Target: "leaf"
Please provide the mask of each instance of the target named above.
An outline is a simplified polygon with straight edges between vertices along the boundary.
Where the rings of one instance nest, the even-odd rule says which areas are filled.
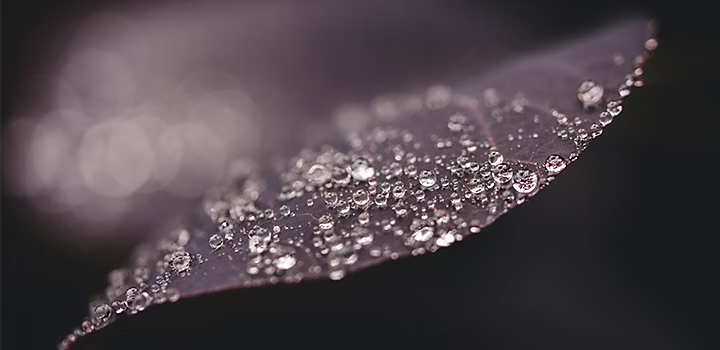
[[[484,76],[455,86],[437,85],[415,95],[385,96],[375,100],[368,108],[342,110],[340,119],[367,125],[362,131],[348,127],[346,136],[324,142],[290,156],[237,163],[236,177],[225,185],[209,190],[198,213],[159,240],[140,246],[128,267],[111,272],[106,293],[91,302],[89,318],[59,345],[65,349],[79,337],[106,327],[119,317],[135,314],[157,304],[224,290],[319,279],[340,280],[350,273],[390,260],[433,252],[476,234],[506,212],[522,204],[545,187],[621,114],[623,101],[633,87],[642,86],[642,66],[657,43],[651,38],[646,21],[630,20],[553,49],[510,62]]]

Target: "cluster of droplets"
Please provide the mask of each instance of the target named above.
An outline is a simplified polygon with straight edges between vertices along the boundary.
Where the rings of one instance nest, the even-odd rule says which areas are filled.
[[[389,259],[435,251],[479,232],[499,216],[533,196],[557,176],[622,111],[622,102],[632,87],[642,86],[642,68],[637,68],[618,86],[616,94],[595,80],[580,81],[576,95],[585,114],[570,117],[552,108],[548,116],[530,115],[532,121],[514,134],[492,136],[488,123],[502,123],[517,114],[527,117],[534,103],[520,92],[505,101],[497,90],[488,87],[479,98],[454,94],[448,87],[437,86],[427,90],[423,99],[428,110],[443,116],[445,128],[433,135],[419,137],[409,129],[381,127],[348,136],[349,150],[340,150],[330,146],[302,150],[297,157],[275,165],[274,173],[279,181],[279,191],[270,197],[266,194],[268,173],[255,166],[247,166],[229,184],[209,190],[203,201],[203,210],[214,228],[207,230],[176,229],[152,245],[138,247],[132,269],[119,269],[110,273],[107,291],[90,302],[89,316],[58,347],[65,349],[80,336],[106,326],[120,315],[140,312],[152,305],[176,301],[182,296],[172,283],[200,271],[196,267],[209,259],[226,259],[235,266],[240,266],[238,279],[252,285],[282,281],[292,283],[307,277],[341,279],[349,272]],[[530,159],[511,159],[518,147],[511,144],[527,139],[537,139],[542,132],[551,132],[575,147],[563,154],[546,154],[540,158],[530,151]],[[387,108],[377,108],[379,120],[387,120]],[[554,120],[550,128],[541,121],[545,116]],[[645,46],[650,50],[657,45],[652,38]],[[611,61],[621,65],[625,58],[616,56]],[[644,56],[634,59],[637,67],[643,63]],[[479,111],[489,109],[488,119]],[[189,246],[190,241],[203,243]]]

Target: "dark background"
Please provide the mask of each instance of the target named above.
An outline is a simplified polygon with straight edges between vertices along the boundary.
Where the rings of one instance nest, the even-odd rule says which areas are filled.
[[[646,68],[646,87],[634,90],[620,119],[546,190],[487,229],[482,234],[431,255],[393,262],[346,277],[342,283],[316,282],[287,287],[261,288],[181,301],[171,306],[154,307],[86,339],[86,348],[240,348],[258,344],[273,347],[289,344],[299,347],[370,345],[444,343],[461,348],[512,349],[710,349],[716,336],[718,320],[713,306],[718,294],[714,215],[718,181],[716,165],[718,75],[714,15],[690,2],[664,3],[633,1],[574,2],[566,1],[507,1],[489,4],[465,1],[469,11],[491,6],[524,16],[548,37],[607,22],[616,14],[632,10],[658,18],[660,45]],[[128,246],[94,255],[60,248],[43,239],[41,218],[20,200],[9,197],[3,187],[2,208],[2,349],[51,349],[85,316],[88,296],[103,289],[107,271],[120,262]],[[2,117],[4,122],[26,76],[53,58],[37,54],[39,47],[61,47],[62,42],[46,40],[73,29],[58,23],[116,2],[23,0],[2,3]]]

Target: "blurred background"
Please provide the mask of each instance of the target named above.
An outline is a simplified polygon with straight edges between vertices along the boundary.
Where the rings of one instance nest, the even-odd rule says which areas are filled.
[[[321,282],[225,293],[150,309],[123,325],[98,333],[87,348],[124,341],[136,348],[179,346],[190,348],[236,348],[236,329],[251,334],[279,334],[300,323],[318,324],[318,334],[302,334],[292,342],[317,346],[327,339],[388,338],[409,342],[431,338],[475,348],[711,349],[715,268],[712,216],[717,185],[711,167],[717,156],[715,107],[718,73],[715,63],[716,32],[710,15],[690,3],[530,1],[142,1],[3,1],[2,56],[2,346],[11,349],[53,348],[86,314],[88,297],[104,288],[107,272],[121,263],[132,246],[173,218],[182,216],[207,186],[223,179],[237,158],[279,153],[346,128],[361,127],[349,111],[379,95],[426,87],[437,82],[468,79],[512,57],[540,49],[557,40],[634,15],[657,19],[659,47],[645,69],[645,87],[634,90],[622,118],[548,189],[477,236],[435,254],[391,263],[347,277],[342,283]],[[329,332],[335,322],[347,325],[348,334]],[[170,331],[185,335],[169,340]],[[208,322],[182,322],[184,317]]]

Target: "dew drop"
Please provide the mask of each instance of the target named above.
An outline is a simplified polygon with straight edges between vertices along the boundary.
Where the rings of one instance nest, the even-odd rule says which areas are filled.
[[[209,239],[209,244],[212,249],[218,249],[222,246],[224,241],[223,237],[218,234],[213,234]]]
[[[649,38],[645,43],[645,47],[646,49],[651,51],[656,49],[658,44],[656,39],[652,38]]]
[[[451,116],[448,121],[448,127],[451,131],[456,132],[458,132],[462,130],[463,126],[467,121],[467,119],[464,115],[455,113]]]
[[[368,224],[370,220],[370,216],[369,212],[363,212],[358,215],[358,222],[362,225],[366,225]]]
[[[330,171],[322,164],[313,164],[308,171],[308,177],[311,183],[317,185],[321,185],[325,183],[331,179],[332,175]]]
[[[319,227],[324,230],[328,230],[332,228],[334,224],[334,222],[332,216],[328,214],[321,216],[318,220]]]
[[[616,117],[618,115],[622,112],[622,106],[620,100],[615,100],[617,101],[610,101],[607,105],[607,112],[609,112],[612,117]]]
[[[183,272],[189,268],[191,262],[191,258],[189,253],[183,250],[179,250],[181,251],[176,251],[172,253],[171,258],[171,267],[177,272]]]
[[[401,182],[400,184],[396,184],[393,188],[392,193],[393,197],[399,199],[403,197],[405,195],[406,191]]]
[[[434,171],[426,170],[425,170],[420,173],[418,180],[422,187],[431,187],[436,184],[437,177]]]
[[[338,197],[336,193],[334,192],[326,192],[323,197],[327,205],[334,206],[338,201]]]
[[[545,167],[549,174],[554,175],[559,173],[564,170],[567,165],[566,161],[559,155],[553,154],[548,157],[545,162]]]
[[[509,182],[512,178],[513,172],[507,163],[500,163],[492,168],[492,176],[495,182],[502,184]]]
[[[495,150],[491,150],[488,154],[488,162],[493,166],[497,165],[503,162],[504,161],[504,157],[503,156],[499,151]]]
[[[538,177],[536,173],[527,169],[521,169],[515,174],[514,179],[513,187],[517,192],[525,194],[533,192],[536,188],[538,183]]]
[[[340,200],[342,201],[339,201],[337,206],[337,210],[339,214],[344,215],[348,214],[350,210],[350,203],[344,200]]]
[[[606,126],[610,124],[613,120],[613,116],[610,112],[606,111],[604,111],[599,114],[599,121],[602,126]]]
[[[368,203],[370,199],[370,195],[367,191],[363,189],[359,189],[353,193],[352,199],[355,204],[359,206],[364,206]]]
[[[470,192],[474,194],[480,193],[481,192],[485,190],[484,182],[481,179],[477,178],[473,178],[468,182],[467,187]]]
[[[173,288],[170,288],[166,290],[165,294],[168,301],[173,302],[174,302],[180,299],[180,295],[179,291]]]
[[[101,304],[96,306],[92,313],[92,321],[96,324],[104,324],[109,320],[112,315],[112,310],[110,306],[106,304]]]
[[[578,98],[583,104],[585,108],[598,104],[601,100],[604,92],[604,88],[596,82],[592,80],[585,80],[579,85],[577,92]]]
[[[387,203],[388,198],[388,194],[384,193],[380,193],[382,194],[378,194],[374,197],[374,201],[376,205],[380,207],[384,207]]]
[[[425,242],[429,240],[433,236],[434,232],[432,228],[433,227],[425,226],[415,231],[412,235],[412,239],[418,242]]]
[[[372,167],[366,159],[362,158],[358,158],[353,162],[351,175],[356,181],[360,181],[364,182],[367,181],[374,176],[375,172],[374,168]]]

